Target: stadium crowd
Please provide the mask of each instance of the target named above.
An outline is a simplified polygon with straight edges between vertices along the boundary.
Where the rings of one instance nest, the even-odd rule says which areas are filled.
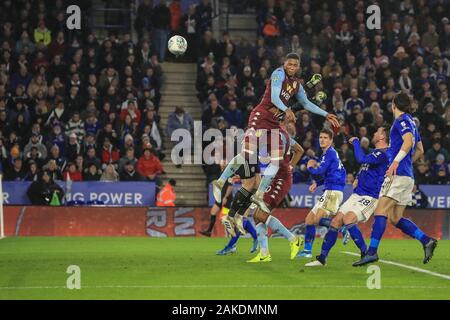
[[[448,16],[450,9],[448,0],[430,1],[382,1],[381,30],[369,30],[366,26],[365,8],[376,1],[308,1],[266,0],[261,1],[244,1],[239,5],[246,7],[253,4],[256,9],[258,28],[256,45],[240,39],[232,39],[226,31],[220,40],[214,39],[211,32],[206,31],[199,40],[197,89],[199,99],[203,106],[203,125],[219,128],[245,128],[250,110],[258,103],[272,71],[280,65],[285,54],[296,51],[301,57],[301,72],[298,76],[306,82],[315,73],[321,73],[324,81],[315,89],[325,91],[328,97],[320,107],[339,116],[342,126],[335,138],[335,143],[348,174],[348,183],[352,182],[359,169],[348,140],[352,136],[359,136],[363,148],[368,150],[372,147],[370,140],[377,127],[385,123],[393,123],[391,100],[396,92],[404,91],[412,95],[419,107],[414,116],[420,130],[426,152],[416,165],[416,176],[419,184],[450,184],[450,101],[448,97],[448,83],[450,75],[450,26]],[[299,109],[297,113],[298,119],[295,130],[290,129],[305,150],[306,155],[294,173],[294,182],[309,182],[312,178],[306,170],[306,162],[312,158],[317,159],[320,153],[318,134],[323,125],[323,118]],[[218,166],[204,166],[210,180],[216,178],[220,170]]]
[[[87,25],[83,25],[80,31],[67,29],[65,20],[67,3],[63,1],[13,1],[7,0],[2,2],[0,9],[0,45],[0,172],[4,173],[4,180],[37,180],[40,173],[44,172],[53,180],[92,181],[134,181],[147,180],[159,182],[159,177],[164,171],[160,161],[164,156],[159,124],[160,119],[158,111],[163,73],[150,33],[144,33],[138,43],[132,42],[130,33],[111,33],[101,43]],[[86,18],[92,6],[92,1],[77,2]],[[154,9],[156,15],[166,7],[159,6]]]
[[[367,30],[365,23],[365,8],[373,1],[244,1],[243,7],[256,6],[258,27],[256,43],[233,38],[225,31],[220,39],[214,39],[211,29],[213,11],[209,0],[202,0],[182,12],[180,1],[160,2],[155,6],[151,0],[143,0],[138,7],[134,27],[140,39],[133,43],[131,33],[111,33],[102,41],[85,25],[81,31],[68,30],[65,25],[65,1],[4,0],[0,9],[0,168],[6,180],[35,180],[43,170],[54,180],[70,180],[134,181],[146,179],[159,182],[159,177],[164,171],[160,161],[164,158],[161,130],[158,112],[164,75],[160,62],[166,61],[166,41],[171,34],[181,34],[189,41],[188,51],[183,59],[198,63],[197,86],[204,128],[244,128],[250,111],[259,101],[272,71],[281,64],[284,54],[294,51],[301,55],[302,65],[300,77],[306,81],[315,73],[323,74],[323,81],[315,90],[323,90],[329,95],[321,106],[339,116],[342,126],[335,140],[351,182],[358,169],[347,140],[352,136],[359,136],[364,149],[370,149],[370,138],[377,126],[393,120],[389,102],[397,91],[404,90],[413,95],[420,107],[414,116],[420,127],[426,153],[416,166],[418,183],[450,184],[450,101],[448,97],[448,82],[450,74],[450,43],[449,4],[447,0],[383,1],[382,30]],[[324,120],[299,109],[296,128],[289,128],[306,150],[306,155],[295,172],[295,182],[306,182],[312,180],[306,170],[306,161],[319,155],[318,134]],[[219,164],[204,167],[209,180],[219,173]],[[92,8],[92,0],[80,1],[84,15]]]

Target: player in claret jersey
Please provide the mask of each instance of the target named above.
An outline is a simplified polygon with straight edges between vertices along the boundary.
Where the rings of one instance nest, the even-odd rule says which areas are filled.
[[[298,163],[304,152],[303,148],[293,139],[289,135],[283,127],[279,130],[280,141],[282,146],[283,156],[279,161],[279,169],[275,177],[264,193],[263,198],[265,205],[270,210],[267,211],[257,204],[253,202],[249,211],[255,212],[253,216],[255,221],[260,252],[252,259],[247,261],[251,263],[268,262],[272,260],[269,252],[267,231],[269,226],[275,232],[279,233],[289,241],[291,250],[290,257],[293,260],[296,256],[302,243],[302,239],[298,238],[293,234],[275,217],[271,215],[271,211],[278,207],[288,193],[292,185],[292,168]]]
[[[276,69],[272,74],[261,101],[252,111],[250,115],[247,129],[243,144],[242,152],[235,156],[230,162],[218,180],[213,182],[213,193],[216,201],[220,201],[221,190],[224,185],[226,180],[234,174],[239,167],[246,163],[252,167],[252,172],[257,171],[258,161],[258,143],[266,142],[267,146],[267,150],[272,160],[278,158],[280,154],[281,145],[272,146],[272,140],[278,141],[280,125],[278,117],[284,113],[287,121],[295,121],[295,115],[291,108],[298,102],[307,110],[311,112],[322,116],[332,123],[333,127],[339,127],[339,123],[335,115],[326,112],[309,100],[304,89],[300,83],[300,79],[296,77],[300,67],[300,59],[298,55],[293,52],[287,55],[283,66]],[[264,191],[271,183],[279,169],[277,161],[271,161],[267,168],[256,192],[252,197],[248,191],[246,194],[265,211],[269,210],[264,203],[263,198]],[[230,223],[228,225],[236,224],[239,230],[242,231],[242,217],[237,213],[234,218],[231,214],[228,218]]]
[[[386,173],[386,177],[382,186],[380,193],[380,197],[375,212],[375,219],[372,228],[370,244],[368,251],[361,259],[353,264],[353,266],[360,266],[377,261],[378,257],[377,253],[379,244],[386,227],[388,217],[392,224],[406,234],[421,241],[424,251],[424,255],[423,264],[428,263],[432,257],[438,241],[428,236],[414,224],[411,220],[403,218],[403,214],[406,207],[412,200],[411,196],[414,186],[413,163],[424,151],[419,133],[411,115],[415,109],[413,103],[408,95],[404,93],[399,93],[394,98],[392,102],[392,109],[395,119],[390,132],[390,145],[388,151],[390,165]]]

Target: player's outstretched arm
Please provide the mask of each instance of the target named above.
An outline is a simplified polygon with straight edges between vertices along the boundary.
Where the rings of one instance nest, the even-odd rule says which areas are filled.
[[[296,96],[296,97],[298,101],[304,108],[305,109],[315,114],[322,115],[320,116],[326,117],[328,116],[328,112],[327,112],[316,105],[309,100],[303,87],[301,85],[299,89],[299,90]]]
[[[316,168],[308,162],[307,167],[307,169],[311,174],[316,175],[323,175],[328,169],[331,163],[331,161],[329,158],[325,158],[325,161],[320,163],[320,165]]]
[[[376,164],[381,163],[386,160],[386,156],[380,152],[379,154],[375,153],[372,153],[368,155],[365,154],[360,144],[360,140],[356,137],[352,137],[349,141],[353,146],[354,148],[354,152],[356,160],[359,164]]]

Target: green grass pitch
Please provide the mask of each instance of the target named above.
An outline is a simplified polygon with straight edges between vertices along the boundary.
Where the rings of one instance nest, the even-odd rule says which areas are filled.
[[[366,267],[355,268],[350,265],[357,258],[341,251],[357,251],[353,243],[344,247],[339,241],[331,253],[326,267],[310,269],[302,267],[309,259],[289,260],[289,243],[283,239],[271,239],[269,243],[273,259],[272,263],[252,264],[244,262],[254,256],[249,253],[251,239],[241,239],[238,245],[238,253],[230,256],[216,256],[215,252],[224,246],[226,238],[95,238],[19,237],[0,240],[0,299],[301,299],[450,299],[450,280],[396,266],[379,263],[381,274],[381,289],[368,289],[366,285],[369,275]],[[380,251],[380,258],[450,276],[450,241],[440,241],[434,257],[428,266],[421,263],[423,252],[420,244],[414,240],[383,240]],[[78,265],[81,270],[81,289],[70,290],[65,287],[68,276],[66,272],[69,265]],[[316,240],[314,247],[315,254],[320,250],[321,240]]]

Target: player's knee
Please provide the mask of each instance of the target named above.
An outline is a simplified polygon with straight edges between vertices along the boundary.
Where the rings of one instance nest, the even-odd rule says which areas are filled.
[[[306,217],[305,222],[307,225],[313,225],[315,224],[315,220],[314,218],[315,214],[311,211]]]
[[[355,214],[352,212],[350,212],[343,216],[343,224],[348,225],[348,224],[352,224],[357,222],[357,218]]]
[[[338,214],[335,218],[332,219],[330,226],[337,229],[341,227],[343,224],[343,216],[342,214]]]
[[[390,215],[389,218],[390,223],[394,226],[396,226],[398,223],[400,219],[400,217],[394,215]]]

